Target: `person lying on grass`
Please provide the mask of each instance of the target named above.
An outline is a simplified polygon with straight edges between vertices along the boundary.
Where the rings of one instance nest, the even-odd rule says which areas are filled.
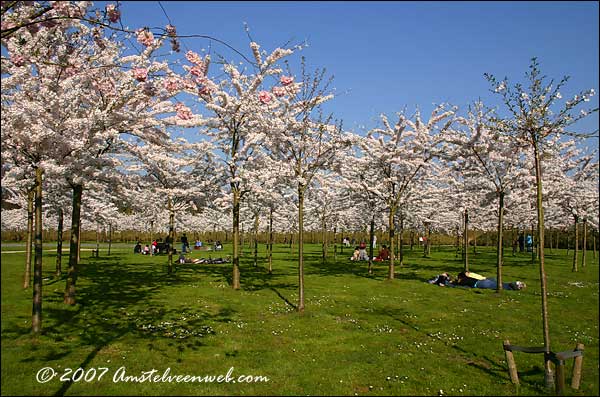
[[[435,284],[441,286],[449,286],[453,287],[458,286],[485,289],[497,289],[497,280],[494,278],[488,278],[473,272],[463,271],[458,274],[456,278],[454,278],[447,273],[440,274],[427,281],[431,284]],[[503,283],[503,289],[508,290],[519,290],[526,288],[526,284],[520,281],[514,281],[516,282]]]
[[[230,263],[230,257],[228,256],[225,258],[214,258],[216,259],[210,258],[199,258],[193,259],[182,254],[181,254],[178,260],[180,264],[186,264],[190,263],[197,264],[219,264]]]

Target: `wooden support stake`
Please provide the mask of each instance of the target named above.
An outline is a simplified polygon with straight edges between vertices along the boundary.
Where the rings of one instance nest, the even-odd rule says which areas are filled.
[[[519,384],[518,374],[512,351],[509,350],[510,343],[509,340],[505,340],[504,343],[504,348],[510,376],[512,384]]]
[[[565,381],[565,374],[564,361],[560,360],[555,364],[556,374],[556,394],[560,396],[563,395],[564,391]]]
[[[571,387],[574,389],[579,389],[581,376],[582,366],[583,355],[574,358],[574,362],[572,376]],[[577,343],[575,350],[580,351],[584,351],[584,345],[580,343]]]

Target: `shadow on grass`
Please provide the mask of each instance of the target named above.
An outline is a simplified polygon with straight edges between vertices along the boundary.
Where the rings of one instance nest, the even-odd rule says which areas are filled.
[[[271,287],[270,289],[276,293],[284,302],[296,310],[298,309],[297,305],[296,305],[292,303],[284,296],[278,291],[274,288]]]
[[[122,256],[84,259],[79,269],[76,293],[77,304],[69,306],[63,304],[63,292],[61,288],[45,293],[43,315],[43,331],[39,337],[53,341],[41,355],[33,343],[32,350],[38,353],[20,360],[25,362],[42,360],[48,362],[60,360],[76,352],[89,352],[81,362],[73,367],[87,369],[101,351],[123,337],[130,337],[146,340],[149,350],[159,349],[166,344],[170,348],[163,348],[164,354],[168,355],[168,349],[176,348],[180,353],[187,349],[197,350],[204,346],[203,338],[216,333],[210,324],[231,322],[235,312],[230,309],[222,309],[215,313],[196,306],[182,305],[178,307],[166,307],[153,299],[162,290],[176,284],[187,283],[194,277],[193,273],[188,274],[166,275],[158,264],[150,263],[122,265]],[[30,334],[30,329],[16,325],[3,329],[3,338],[12,333],[16,338]],[[71,380],[63,383],[54,395],[65,395],[72,385]],[[53,279],[47,286],[65,279],[61,277]],[[111,348],[105,354],[110,354]]]

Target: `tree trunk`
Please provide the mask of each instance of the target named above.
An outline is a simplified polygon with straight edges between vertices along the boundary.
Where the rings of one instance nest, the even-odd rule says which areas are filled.
[[[541,295],[542,299],[542,311],[544,346],[546,356],[549,356],[551,350],[550,345],[547,298],[547,279],[545,270],[544,253],[544,219],[542,181],[542,172],[538,148],[536,142],[534,149],[536,173],[537,193],[538,238],[538,243],[540,247],[539,259],[540,267]],[[551,360],[545,361],[545,384],[548,389],[554,385],[554,376],[551,365]]]
[[[173,248],[175,244],[174,231],[174,210],[171,196],[168,199],[169,221],[169,242],[167,250],[168,256],[168,274],[172,274],[173,270]]]
[[[328,250],[327,243],[326,220],[325,215],[326,214],[323,214],[322,221],[321,229],[322,239],[322,262],[324,265],[326,260],[327,254],[327,248]]]
[[[110,256],[111,251],[112,237],[112,225],[113,224],[109,223],[109,228],[108,245],[108,255]]]
[[[595,261],[596,259],[596,247],[597,231],[593,230],[592,232],[593,250],[593,257]]]
[[[268,260],[268,270],[269,274],[272,274],[272,264],[273,242],[273,209],[271,206],[269,214],[269,229]]]
[[[577,273],[578,269],[578,245],[579,241],[578,230],[578,216],[574,214],[574,247],[573,264],[572,271]]]
[[[258,238],[259,218],[259,212],[255,213],[253,229],[254,252],[254,267],[258,267]]]
[[[338,261],[337,260],[337,226],[334,226],[333,235],[334,253],[334,262]]]
[[[375,221],[375,215],[373,212],[372,217],[370,224],[370,228],[369,247],[368,270],[368,274],[372,274],[373,272],[372,268],[373,264],[373,260],[374,248],[373,246]]]
[[[57,239],[57,245],[56,268],[56,277],[60,277],[62,273],[62,241],[63,237],[64,217],[64,213],[61,207],[58,211],[58,216]]]
[[[26,254],[26,262],[24,275],[23,282],[23,288],[25,289],[29,288],[31,280],[32,254],[32,248],[34,228],[33,222],[34,220],[34,208],[35,192],[35,188],[28,191],[27,202],[27,231]]]
[[[71,232],[69,252],[69,268],[66,282],[66,286],[64,296],[64,304],[74,305],[76,303],[75,296],[75,289],[77,277],[78,256],[78,252],[80,232],[80,217],[83,187],[83,186],[79,184],[73,186],[72,213],[71,222]]]
[[[404,231],[403,224],[404,219],[403,214],[401,210],[400,215],[400,222],[399,227],[400,225],[399,236],[399,241],[398,245],[399,253],[399,264],[398,262],[399,267],[403,267],[403,255],[404,257],[403,250],[403,229]]]
[[[465,209],[464,214],[464,247],[463,251],[464,265],[464,271],[469,271],[468,254],[468,211],[469,210]]]
[[[531,260],[532,266],[535,262],[536,252],[535,245],[536,247],[536,241],[534,239],[535,231],[533,223],[532,222],[531,229],[531,233],[532,239],[531,250],[532,254],[531,256]],[[537,242],[538,244],[539,242],[539,241]]]
[[[304,312],[304,266],[303,259],[304,227],[304,187],[300,183],[298,186],[298,225],[299,237],[298,241],[299,263],[299,296],[298,309],[297,307],[298,312]]]
[[[80,224],[80,227],[78,231],[77,248],[77,259],[76,261],[78,265],[80,263],[81,255],[81,237],[82,229]]]
[[[42,242],[42,173],[42,169],[38,167],[36,171],[35,202],[35,261],[34,266],[33,289],[32,323],[32,332],[36,334],[40,334],[42,327]]]
[[[100,227],[99,223],[97,223],[96,238],[96,250],[95,255],[97,259],[99,256],[99,251],[100,233]]]
[[[394,250],[395,246],[394,241],[394,235],[395,229],[394,220],[395,212],[396,208],[394,206],[390,206],[388,225],[389,229],[390,253],[389,267],[388,278],[389,280],[393,280],[395,275],[394,262]]]
[[[233,259],[232,288],[236,290],[240,288],[239,251],[239,247],[240,231],[239,225],[240,205],[240,198],[238,189],[233,186],[232,184],[233,202]]]
[[[460,251],[460,231],[458,225],[456,228],[456,232],[455,249],[456,247],[455,255],[455,259],[457,259]]]
[[[586,260],[587,240],[587,220],[585,217],[583,220],[583,235],[582,252],[582,256],[581,267],[584,268],[586,264]]]
[[[431,228],[432,227],[428,226],[427,231],[427,243],[426,247],[427,249],[426,253],[427,257],[430,257],[431,251]]]
[[[498,234],[497,241],[497,292],[501,293],[503,289],[502,280],[503,251],[503,228],[504,206],[504,192],[500,192],[499,195],[498,215],[497,236]]]

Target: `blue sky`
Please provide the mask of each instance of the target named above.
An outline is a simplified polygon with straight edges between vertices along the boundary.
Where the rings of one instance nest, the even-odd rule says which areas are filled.
[[[410,114],[417,108],[428,114],[436,103],[448,102],[463,109],[479,98],[490,105],[498,105],[498,96],[489,92],[489,84],[482,75],[486,72],[513,82],[523,82],[531,57],[537,57],[543,74],[558,81],[565,75],[572,76],[562,93],[564,99],[579,91],[592,88],[599,92],[599,27],[598,23],[599,3],[594,1],[561,1],[510,2],[466,1],[462,2],[360,1],[221,2],[173,1],[123,1],[121,5],[123,24],[132,28],[141,26],[162,27],[168,23],[164,10],[180,34],[206,34],[224,41],[250,57],[249,40],[243,25],[247,23],[251,37],[268,51],[287,42],[308,42],[308,47],[301,51],[311,67],[325,68],[333,77],[337,96],[327,107],[337,118],[343,119],[345,128],[357,131],[362,127],[371,128],[376,125],[380,114],[384,113],[393,118],[395,113],[405,108]],[[184,39],[182,49],[209,50],[209,41],[201,39]],[[220,44],[212,43],[210,51],[239,62],[239,56]],[[581,131],[598,129],[598,113],[576,127]],[[590,145],[597,147],[598,142],[596,138]],[[598,105],[596,96],[591,104]]]

